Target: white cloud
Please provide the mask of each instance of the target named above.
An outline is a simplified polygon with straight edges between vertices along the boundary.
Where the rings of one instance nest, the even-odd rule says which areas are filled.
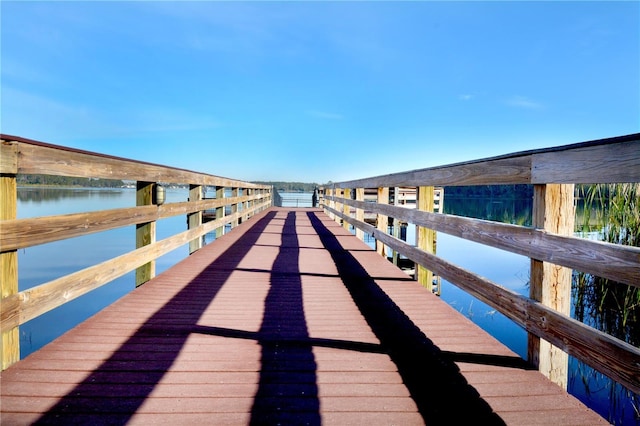
[[[132,112],[132,116],[133,120],[124,123],[125,127],[121,130],[124,132],[141,133],[145,133],[181,131],[189,131],[206,130],[220,127],[221,123],[209,116],[205,115],[195,115],[186,111],[170,109],[157,108],[155,109],[146,109]]]
[[[137,137],[152,134],[162,134],[170,132],[187,132],[208,130],[220,127],[221,123],[213,117],[206,114],[194,114],[182,109],[157,107],[151,108],[139,106],[122,110],[108,111],[92,106],[62,102],[40,95],[10,87],[2,87],[2,132],[24,137],[49,141],[58,140],[104,138],[130,136]]]
[[[4,86],[2,90],[2,132],[35,139],[49,140],[64,139],[73,133],[83,136],[104,130],[104,126],[95,120],[95,115],[86,107],[59,102],[49,98],[25,91]]]
[[[543,108],[543,104],[526,97],[522,96],[513,96],[505,101],[506,104],[510,106],[529,109],[539,109]]]
[[[458,96],[459,99],[464,101],[468,101],[474,98],[475,96],[471,94],[462,94]]]
[[[321,119],[332,120],[341,120],[345,118],[343,115],[330,112],[321,111],[315,110],[309,110],[311,111],[307,111],[307,114],[313,117]]]

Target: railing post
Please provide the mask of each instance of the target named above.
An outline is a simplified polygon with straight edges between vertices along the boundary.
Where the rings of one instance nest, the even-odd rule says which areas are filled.
[[[534,185],[533,216],[533,227],[561,235],[573,235],[575,218],[574,197],[574,184],[549,184],[545,185]],[[570,315],[571,285],[572,269],[537,260],[531,258],[530,287],[530,297],[566,315]],[[568,354],[544,340],[529,333],[528,338],[528,359],[548,378],[563,388],[567,389],[568,373]]]
[[[156,221],[136,224],[136,249],[156,242]],[[149,182],[137,181],[136,205],[139,206],[149,205],[153,204],[153,193],[155,185],[153,182]],[[155,259],[136,269],[136,287],[141,285],[153,278],[155,275]]]
[[[389,204],[389,187],[379,187],[377,190],[377,204]],[[377,229],[386,234],[388,231],[388,216],[377,212],[377,216],[376,225]],[[376,239],[376,249],[377,253],[386,258],[385,247],[384,243]]]
[[[331,197],[334,197],[336,192],[334,188],[327,188],[326,191],[327,195]],[[334,209],[336,208],[336,204],[334,200],[329,200],[328,205],[329,208]],[[331,219],[335,221],[335,214],[331,211],[327,213]]]
[[[268,207],[267,203],[268,204],[270,205],[270,203],[268,203],[269,197],[269,193],[267,189],[263,188],[259,191],[261,191],[261,194],[263,197],[261,201],[262,206],[261,207],[260,211],[263,211],[267,209]]]
[[[355,188],[355,197],[357,201],[364,201],[364,197],[365,189],[363,188]],[[355,212],[356,218],[359,222],[364,222],[364,218],[365,210],[357,208]],[[360,239],[360,240],[364,240],[364,231],[356,227],[356,237]]]
[[[221,186],[216,186],[216,199],[219,200],[225,198],[225,188]],[[223,206],[216,208],[216,220],[224,217],[225,213],[225,206]],[[216,239],[224,235],[224,230],[225,228],[224,225],[215,229],[215,233]]]
[[[261,188],[257,190],[257,194],[258,192],[260,199],[259,197],[258,204],[259,202],[258,212],[260,212],[264,210],[264,190],[265,189]]]
[[[254,198],[250,201],[250,205],[252,209],[256,207],[257,201],[255,198],[258,194],[259,193],[258,189],[255,188],[251,190],[251,194]],[[250,216],[252,216],[256,213],[255,211],[251,213]]]
[[[247,199],[244,203],[243,210],[242,221],[244,222],[249,219],[249,210],[251,207],[251,201]],[[245,188],[243,191],[243,195],[247,196],[247,197],[251,195],[253,190],[250,188]]]
[[[18,291],[18,266],[17,249],[0,253],[0,273],[1,281],[0,283],[2,299],[17,295]],[[0,177],[0,220],[7,220],[16,219],[17,215],[17,189],[16,174],[3,174]],[[19,361],[20,357],[19,336],[19,327],[17,326],[7,330],[3,330],[1,342],[2,364],[2,370]],[[3,156],[10,151],[3,146]],[[8,159],[3,158],[3,172],[5,169],[4,164]],[[17,161],[17,150],[16,155],[12,160]],[[17,172],[17,162],[14,170]]]
[[[421,186],[416,188],[416,197],[417,195],[416,205],[417,209],[421,211],[434,212],[434,186]],[[416,226],[416,242],[418,248],[429,253],[435,253],[435,231],[431,229],[419,226]],[[433,285],[433,272],[420,265],[416,264],[416,280],[423,286],[432,289]]]
[[[393,235],[396,239],[401,237],[400,222],[398,218],[393,217]],[[399,198],[399,194],[400,192],[399,187],[394,187],[394,205],[396,206],[400,205]],[[395,249],[392,252],[392,261],[394,265],[398,266],[398,253]]]
[[[198,211],[193,213],[188,214],[188,229],[193,229],[198,227],[202,225],[203,219],[203,211]],[[190,185],[189,194],[189,201],[193,202],[195,201],[199,201],[203,199],[203,187],[200,185]],[[198,237],[198,238],[189,242],[189,253],[191,254],[203,247],[203,237]]]
[[[338,198],[342,198],[344,192],[343,189],[339,188],[334,188],[334,197]],[[335,204],[335,210],[339,212],[339,211],[343,208],[341,203],[340,202],[336,200],[334,204]],[[335,215],[334,219],[338,224],[341,220],[339,216]]]
[[[350,217],[350,207],[347,203],[343,203],[343,207],[342,209],[345,216]],[[351,199],[351,192],[352,192],[350,188],[347,188],[343,189],[343,198],[346,199]],[[350,223],[345,220],[343,220],[343,227],[348,230],[349,230]]]
[[[238,213],[239,207],[239,203],[235,203],[231,205],[231,213],[232,215]],[[231,196],[234,197],[238,197],[239,195],[239,188],[235,186],[232,190]],[[232,221],[231,226],[233,228],[238,226],[239,222],[238,218],[237,218]]]

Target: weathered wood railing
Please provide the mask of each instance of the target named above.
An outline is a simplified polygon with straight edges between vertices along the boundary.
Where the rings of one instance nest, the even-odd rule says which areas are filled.
[[[191,252],[201,248],[204,234],[214,231],[220,236],[226,224],[236,225],[272,204],[272,187],[205,174],[51,145],[2,134],[0,157],[0,256],[2,298],[0,304],[0,313],[2,337],[2,370],[19,360],[19,325],[136,269],[136,286],[146,282],[155,275],[155,259],[181,246],[188,244]],[[16,219],[17,195],[17,174],[38,174],[137,181],[136,206],[91,212],[21,219]],[[122,227],[136,224],[136,249],[115,258],[29,289],[18,291],[18,249]],[[156,242],[156,221],[176,215],[187,215],[188,230]],[[157,197],[159,182],[189,185],[189,201],[161,204]],[[203,199],[205,186],[215,187],[216,199]],[[202,218],[204,210],[215,210],[215,219],[205,223]],[[225,189],[231,189],[231,197],[225,198]],[[225,207],[230,207],[230,214],[225,216]]]
[[[566,388],[568,353],[635,392],[640,392],[640,349],[570,318],[571,280],[572,269],[611,279],[618,282],[640,287],[640,248],[611,244],[574,237],[574,185],[579,184],[640,182],[640,133],[621,137],[547,149],[531,151],[463,163],[336,183],[324,188],[321,202],[326,212],[336,220],[373,236],[380,254],[385,245],[414,261],[418,265],[417,277],[424,285],[431,285],[430,272],[435,273],[496,309],[529,332],[529,360],[553,381]],[[427,211],[432,204],[433,186],[508,185],[532,183],[534,190],[532,228]],[[435,231],[448,234],[529,257],[531,261],[530,280],[530,297],[525,297],[434,255],[432,239]],[[418,190],[417,210],[388,205],[390,187],[413,186]],[[415,224],[418,229],[415,247],[387,233],[388,217]],[[363,202],[364,188],[378,188],[378,203]],[[377,213],[377,226],[369,225],[362,219],[365,211]]]

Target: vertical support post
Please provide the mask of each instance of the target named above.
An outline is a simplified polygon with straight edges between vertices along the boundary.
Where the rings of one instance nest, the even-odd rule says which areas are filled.
[[[364,197],[365,189],[363,188],[355,188],[355,199],[358,201],[364,201]],[[361,221],[359,222],[364,222],[364,213],[365,213],[364,209],[356,208],[356,220]],[[364,240],[364,231],[356,227],[356,237],[360,239],[360,240]]]
[[[257,191],[257,189],[253,188],[250,193],[252,197],[249,201],[248,203],[250,208],[254,210],[256,202],[255,198]],[[248,216],[250,217],[254,215],[255,213],[256,212],[251,212]]]
[[[198,227],[202,225],[203,219],[203,211],[198,211],[193,213],[188,214],[187,218],[188,224],[188,229],[193,229]],[[199,201],[203,199],[203,187],[200,185],[190,185],[189,194],[189,201],[193,202],[195,201]],[[191,254],[203,247],[203,236],[189,242],[189,253]]]
[[[263,195],[261,211],[267,210],[270,204],[269,199],[269,190],[263,188],[261,191],[262,195]]]
[[[393,236],[396,238],[400,238],[401,234],[400,225],[400,221],[394,217],[393,220]],[[399,200],[399,196],[400,192],[399,187],[394,187],[394,205],[397,206],[400,204]],[[392,261],[394,265],[398,266],[398,252],[394,250],[392,252]]]
[[[225,198],[225,188],[220,186],[216,186],[216,199],[219,200]],[[225,213],[225,205],[220,207],[216,208],[216,219],[220,219],[224,217]],[[216,239],[224,235],[224,226],[215,229]]]
[[[253,195],[254,197],[252,201],[252,206],[255,210],[256,209],[254,214],[259,212],[259,206],[261,202],[261,191],[258,187],[253,190]]]
[[[231,213],[232,215],[238,213],[239,209],[239,204],[234,202],[231,206]],[[233,187],[232,190],[231,196],[234,197],[238,197],[240,192],[238,187]],[[231,226],[233,228],[238,226],[239,222],[238,218],[237,218],[232,221]]]
[[[17,250],[0,252],[0,279],[1,295],[2,299],[17,295],[18,291],[18,265]],[[7,220],[16,219],[17,215],[17,183],[15,174],[2,174],[0,177],[0,220]],[[17,326],[8,330],[2,330],[1,345],[2,360],[1,364],[2,370],[19,361],[20,357],[19,336],[19,327]]]
[[[136,224],[136,249],[156,242],[156,221]],[[149,205],[153,204],[153,193],[155,185],[153,182],[149,182],[137,181],[136,205],[139,206]],[[151,279],[155,276],[155,259],[136,269],[136,287],[140,286]]]
[[[389,204],[389,187],[379,187],[377,190],[377,204]],[[377,229],[386,234],[388,231],[388,216],[378,213],[377,216],[376,225]],[[384,243],[376,239],[376,249],[377,253],[386,258],[385,247]]]
[[[335,192],[334,188],[327,188],[326,191],[327,195],[331,197],[335,196]],[[335,209],[335,201],[333,200],[329,200],[328,207],[332,209]],[[329,214],[328,214],[331,219],[335,221],[335,215],[333,212],[329,212]]]
[[[342,198],[344,191],[343,189],[339,188],[334,188],[334,196],[337,198]],[[340,211],[344,207],[342,205],[339,201],[335,201],[335,209],[336,211]],[[341,221],[340,217],[336,215],[335,217],[335,221],[339,223]]]
[[[546,231],[562,235],[572,235],[574,230],[575,215],[574,200],[574,184],[548,184],[546,185],[534,185],[533,220],[533,226]],[[530,297],[566,315],[570,315],[571,283],[571,269],[531,258]],[[528,334],[528,358],[530,362],[537,366],[541,373],[563,388],[567,389],[568,373],[568,354],[544,340],[530,334]]]
[[[343,191],[343,198],[346,199],[351,199],[352,190],[349,188],[345,188]],[[343,203],[343,211],[344,215],[349,216],[350,216],[350,209],[351,207],[345,203]],[[349,230],[350,225],[347,221],[343,221],[343,227],[348,230]]]
[[[435,231],[426,227],[416,226],[416,242],[418,248],[429,253],[435,253]],[[416,188],[417,202],[417,209],[421,211],[434,212],[434,186],[421,186]],[[420,265],[416,265],[416,280],[423,286],[432,289],[433,283],[433,272]]]
[[[244,203],[243,210],[242,220],[243,222],[247,220],[248,220],[249,216],[248,212],[251,207],[251,201],[247,199]],[[243,194],[248,197],[248,196],[252,195],[253,191],[251,188],[246,188],[243,190]]]

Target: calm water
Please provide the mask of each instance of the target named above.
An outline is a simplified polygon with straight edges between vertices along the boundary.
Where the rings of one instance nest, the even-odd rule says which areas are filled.
[[[125,253],[135,248],[135,228],[131,226],[106,232],[19,250],[19,285],[21,291]],[[21,357],[25,357],[133,289],[135,277],[132,272],[20,327]],[[443,234],[437,234],[437,254],[444,258],[521,294],[528,295],[529,259],[500,250],[487,247]],[[32,188],[19,188],[18,218],[33,217],[135,206],[135,189],[84,189]],[[635,411],[640,404],[638,396],[613,385],[600,375],[572,359],[570,363],[569,391],[616,424],[640,424]],[[490,307],[443,280],[441,298],[454,307],[521,356],[526,358],[527,344],[524,330]],[[531,216],[531,200],[506,201],[488,200],[445,200],[445,212],[512,223],[529,224]],[[158,240],[186,229],[186,217],[180,216],[159,221],[157,226]],[[158,274],[188,256],[188,247],[184,246],[158,259],[156,268]],[[187,201],[188,191],[181,189],[167,189],[167,202]],[[310,204],[310,194],[295,194],[295,205],[307,208]],[[414,229],[410,228],[407,233],[409,242],[413,242]],[[215,237],[209,234],[204,240],[211,242]]]

